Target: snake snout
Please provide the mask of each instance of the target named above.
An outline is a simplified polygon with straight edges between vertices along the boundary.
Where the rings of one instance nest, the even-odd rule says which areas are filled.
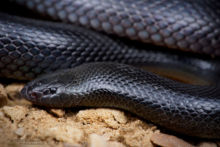
[[[34,90],[29,87],[24,87],[21,91],[21,93],[22,97],[23,97],[27,99],[32,101],[35,100],[40,99],[43,95],[44,94],[40,91]]]

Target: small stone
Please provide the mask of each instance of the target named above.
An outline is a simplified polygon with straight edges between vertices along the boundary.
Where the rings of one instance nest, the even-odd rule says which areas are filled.
[[[151,140],[154,144],[165,147],[177,147],[175,146],[182,147],[192,147],[194,146],[189,143],[181,139],[171,135],[160,133],[157,132],[155,133],[151,136]]]
[[[15,131],[15,135],[16,134],[19,136],[23,136],[24,132],[24,128],[19,128]]]
[[[65,115],[65,111],[61,109],[51,109],[50,111],[55,115],[58,117],[63,117]]]

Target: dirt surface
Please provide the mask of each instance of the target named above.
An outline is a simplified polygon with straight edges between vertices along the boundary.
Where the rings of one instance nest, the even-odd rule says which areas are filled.
[[[29,102],[21,98],[19,92],[23,86],[23,84],[14,84],[4,85],[0,84],[0,142],[1,146],[10,146],[14,147],[23,146],[29,146],[33,147],[38,146],[47,146],[76,147],[109,147],[142,146],[148,147],[155,146],[167,146],[173,147],[177,146],[182,147],[188,146],[217,147],[220,145],[220,141],[213,141],[195,140],[192,138],[187,138],[183,139],[179,137],[163,133],[154,126],[139,119],[127,112],[112,109],[102,108],[85,109],[81,110],[75,109],[52,109],[42,108],[34,106]]]

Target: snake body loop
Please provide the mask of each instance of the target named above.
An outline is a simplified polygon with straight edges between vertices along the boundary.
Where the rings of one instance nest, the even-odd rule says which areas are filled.
[[[80,26],[75,26],[67,24],[36,20],[9,15],[4,13],[0,13],[0,76],[5,77],[26,80],[32,79],[43,73],[47,73],[62,69],[74,68],[43,76],[29,83],[22,91],[24,97],[36,104],[52,107],[62,107],[81,106],[112,107],[127,110],[141,117],[170,130],[192,136],[207,138],[220,138],[220,92],[219,80],[220,30],[220,2],[216,0],[178,0],[172,1],[166,0],[63,0],[11,0],[56,20],[74,24]],[[175,82],[155,75],[131,66],[123,64],[147,65],[163,67],[173,67],[177,70],[190,71],[196,75],[200,75],[209,80],[208,85],[191,85]],[[163,47],[198,53],[200,55],[195,55],[188,53],[182,53],[173,50],[165,51]],[[103,63],[93,63],[76,66],[89,62],[105,62]],[[128,38],[135,41],[130,41],[122,37]],[[111,63],[113,62],[124,63],[124,64]]]
[[[112,63],[105,63],[95,63],[85,64],[75,68],[46,75],[39,78],[29,83],[22,91],[23,96],[34,103],[43,106],[60,108],[67,107],[87,106],[88,107],[109,107],[118,108],[129,111],[147,120],[173,131],[192,136],[207,138],[219,138],[220,134],[220,127],[219,123],[220,117],[220,89],[219,85],[205,86],[197,86],[178,83],[171,80],[165,79],[131,66]]]
[[[115,34],[119,36],[124,36],[128,38],[171,48],[199,53],[208,54],[214,56],[220,56],[220,10],[220,2],[217,0],[145,0],[61,0],[17,0],[12,0],[16,1],[32,10],[36,10],[38,13],[46,15],[56,20],[61,20],[61,21],[75,24],[101,31],[111,34]]]

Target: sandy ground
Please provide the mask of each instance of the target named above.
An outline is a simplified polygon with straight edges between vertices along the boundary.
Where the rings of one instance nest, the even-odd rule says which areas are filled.
[[[145,146],[143,147],[160,146],[167,146],[173,147],[177,146],[182,147],[188,146],[213,147],[220,147],[220,141],[212,141],[196,140],[192,138],[188,138],[184,140],[180,137],[162,132],[154,125],[147,123],[126,112],[117,110],[104,108],[79,110],[77,109],[49,109],[33,106],[27,101],[21,98],[19,94],[20,89],[23,87],[23,84],[0,84],[0,146],[10,146],[14,147],[27,146],[35,147],[40,146],[47,146],[76,147],[122,147],[129,146],[134,147]]]

